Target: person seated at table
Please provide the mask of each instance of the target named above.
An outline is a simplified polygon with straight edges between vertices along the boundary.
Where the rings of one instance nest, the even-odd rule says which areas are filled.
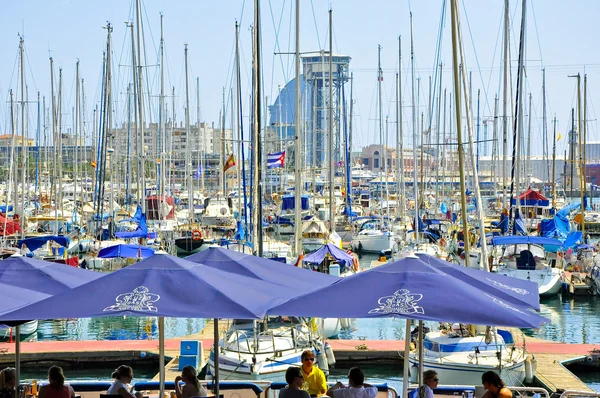
[[[505,384],[498,374],[492,371],[488,371],[483,373],[481,377],[483,386],[487,391],[481,398],[512,398],[513,396],[511,390],[507,388]]]
[[[433,370],[428,370],[423,373],[423,386],[419,387],[414,390],[409,394],[409,398],[434,398],[433,390],[438,386],[439,382],[439,378],[437,372]]]
[[[121,365],[112,373],[113,383],[107,391],[107,395],[119,395],[124,398],[143,398],[143,394],[140,392],[133,393],[133,388],[129,385],[133,378],[133,371],[131,367],[126,365]]]
[[[315,357],[314,352],[309,349],[304,351],[301,355],[302,366],[301,368],[304,381],[304,389],[312,396],[323,395],[327,390],[326,378],[322,370],[315,366],[314,367]]]
[[[196,369],[193,366],[189,365],[182,368],[182,375],[175,377],[175,392],[177,398],[205,397],[207,397],[208,393],[205,388],[201,385],[197,375]],[[178,383],[182,380],[185,384],[181,387]]]
[[[291,366],[286,370],[285,377],[288,386],[279,392],[279,398],[310,398],[309,393],[303,389],[304,379],[301,368],[295,366]]]
[[[16,372],[15,368],[6,368],[0,371],[0,398],[16,398]]]
[[[361,369],[357,367],[354,367],[349,370],[348,377],[348,384],[347,388],[342,382],[338,382],[327,391],[326,395],[332,398],[375,398],[378,392],[377,388],[364,382],[364,374]]]
[[[70,385],[65,385],[65,377],[62,368],[58,366],[51,366],[48,371],[48,376],[49,384],[41,387],[40,386],[38,398],[75,398],[75,393],[73,389]]]

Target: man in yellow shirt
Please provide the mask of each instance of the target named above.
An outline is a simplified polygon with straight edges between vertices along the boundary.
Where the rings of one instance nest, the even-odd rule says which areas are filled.
[[[324,395],[327,391],[326,379],[323,371],[314,365],[315,360],[315,356],[312,350],[306,350],[301,354],[302,368],[302,372],[304,379],[303,389],[304,389],[312,396]]]

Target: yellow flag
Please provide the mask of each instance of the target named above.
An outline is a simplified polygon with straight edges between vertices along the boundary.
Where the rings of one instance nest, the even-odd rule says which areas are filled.
[[[561,133],[559,132],[558,131],[558,136],[557,141],[560,141],[562,137]]]

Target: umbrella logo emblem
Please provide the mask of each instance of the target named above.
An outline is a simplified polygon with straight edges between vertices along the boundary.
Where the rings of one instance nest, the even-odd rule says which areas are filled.
[[[491,279],[489,278],[485,278],[489,281],[492,282],[495,286],[515,292],[516,294],[525,295],[529,294],[529,291],[525,289],[513,287]]]
[[[124,311],[128,310],[135,311],[144,311],[157,312],[158,308],[152,305],[160,299],[160,295],[149,293],[149,288],[141,286],[134,289],[133,292],[121,294],[116,297],[116,304],[107,307],[102,311]]]
[[[423,298],[423,294],[415,294],[406,289],[400,289],[390,296],[384,296],[378,299],[378,303],[381,307],[370,310],[368,314],[424,314],[424,309],[416,303]]]

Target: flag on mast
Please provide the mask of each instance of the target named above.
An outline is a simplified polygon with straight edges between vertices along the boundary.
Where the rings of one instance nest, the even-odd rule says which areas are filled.
[[[228,158],[224,165],[223,170],[224,171],[226,171],[236,165],[235,159],[233,154],[231,154]]]
[[[282,168],[284,167],[285,157],[285,151],[280,151],[282,152],[270,153],[268,154],[267,161],[267,167],[268,169],[277,168]]]

